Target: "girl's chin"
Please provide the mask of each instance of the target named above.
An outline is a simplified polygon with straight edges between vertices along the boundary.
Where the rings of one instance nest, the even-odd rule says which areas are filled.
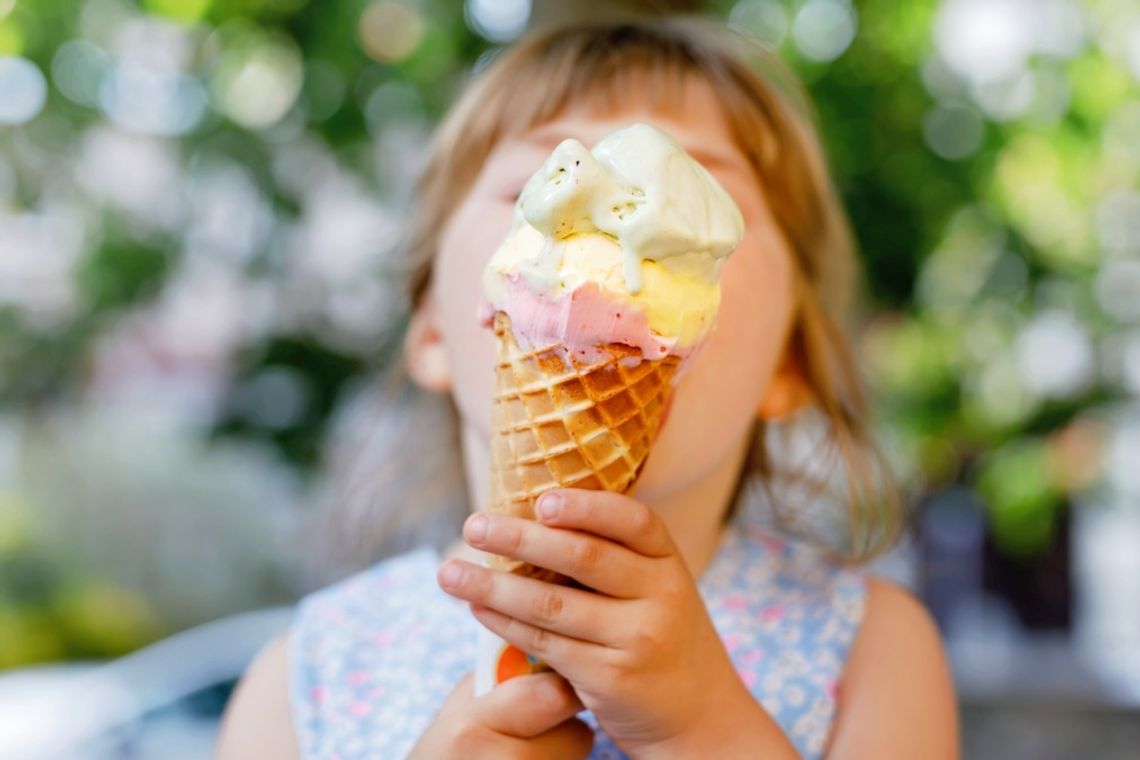
[[[630,492],[633,497],[649,503],[659,500],[676,491],[681,486],[688,469],[683,462],[678,461],[677,452],[684,451],[684,447],[672,444],[669,436],[660,435],[651,449],[644,468]]]

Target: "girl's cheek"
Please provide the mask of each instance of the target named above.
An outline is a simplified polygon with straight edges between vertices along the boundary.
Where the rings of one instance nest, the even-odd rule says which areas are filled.
[[[482,272],[509,229],[513,208],[507,204],[494,204],[476,199],[461,206],[449,222],[441,236],[435,271],[441,333],[447,345],[452,379],[452,395],[465,422],[489,435],[491,382],[493,377],[494,339],[491,331],[477,322],[476,313],[482,290]]]

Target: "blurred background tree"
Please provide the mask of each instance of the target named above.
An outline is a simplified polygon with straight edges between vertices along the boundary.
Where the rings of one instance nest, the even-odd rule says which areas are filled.
[[[0,659],[0,666],[64,657],[115,654],[188,624],[295,594],[301,577],[287,548],[334,413],[393,357],[407,308],[391,274],[401,218],[430,129],[469,74],[527,28],[616,3],[495,0],[0,0]],[[951,551],[946,526],[979,525],[989,587],[1010,594],[1027,625],[1069,623],[1070,527],[1074,510],[1135,514],[1140,496],[1140,10],[1129,0],[734,0],[620,5],[712,12],[784,57],[806,81],[867,263],[868,309],[859,351],[878,394],[885,437],[917,505],[927,552]],[[935,603],[945,570],[928,566]]]

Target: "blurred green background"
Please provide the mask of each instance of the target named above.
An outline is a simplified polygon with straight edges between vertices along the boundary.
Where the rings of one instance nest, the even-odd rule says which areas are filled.
[[[201,621],[295,597],[307,582],[296,532],[309,509],[331,421],[392,357],[407,308],[388,270],[419,159],[433,125],[471,71],[528,27],[616,3],[489,0],[0,0],[0,669],[59,659],[115,656]],[[830,159],[855,224],[868,272],[867,312],[858,350],[878,397],[885,439],[916,507],[915,580],[950,635],[977,597],[1003,599],[1019,630],[1037,628],[1120,643],[1140,634],[1140,609],[1119,609],[1120,574],[1140,548],[1140,7],[1134,0],[722,0],[664,5],[713,13],[780,53],[801,75],[815,99]]]

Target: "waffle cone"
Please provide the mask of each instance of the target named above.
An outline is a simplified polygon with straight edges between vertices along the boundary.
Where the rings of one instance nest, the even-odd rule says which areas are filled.
[[[678,357],[668,356],[655,360],[644,359],[638,349],[615,343],[599,346],[601,359],[583,362],[558,344],[524,351],[515,340],[508,315],[497,311],[492,322],[498,345],[492,412],[490,510],[527,519],[535,519],[534,505],[539,495],[558,486],[624,492],[632,486],[642,468],[659,429],[679,363]],[[553,573],[513,559],[491,555],[491,567],[547,579],[558,579]]]

